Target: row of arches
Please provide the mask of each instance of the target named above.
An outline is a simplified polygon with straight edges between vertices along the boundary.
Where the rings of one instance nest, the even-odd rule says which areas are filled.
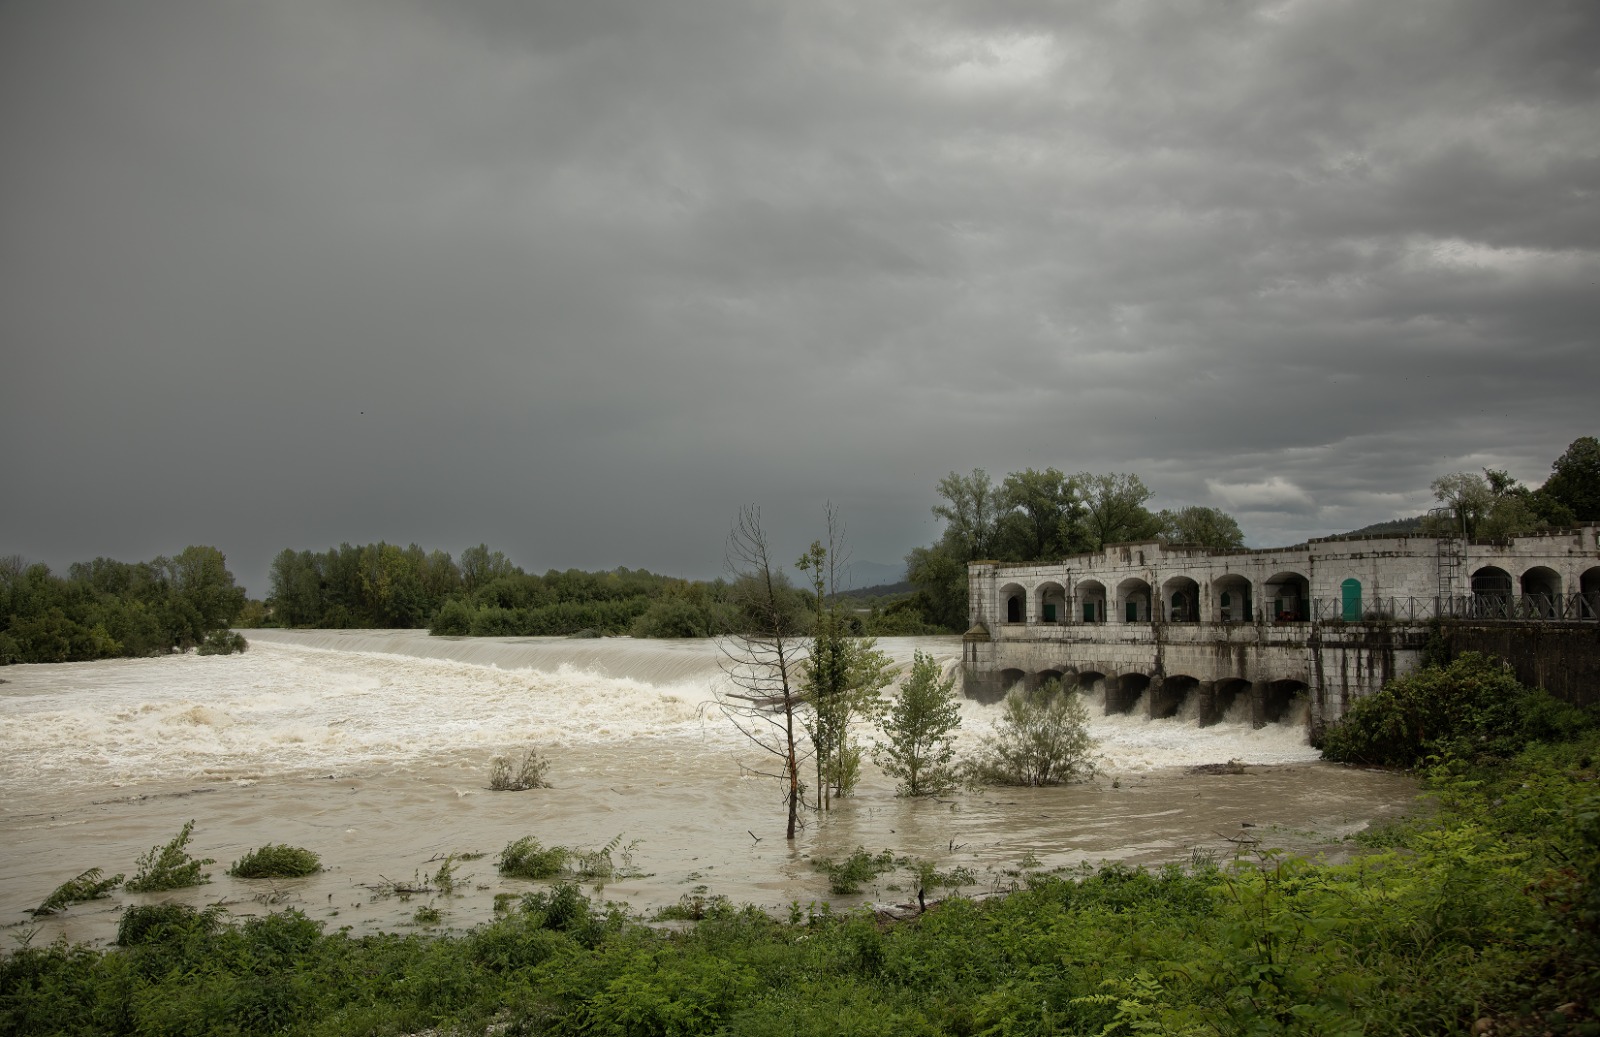
[[[1136,672],[1111,675],[1093,670],[1049,669],[1031,673],[1018,669],[1008,669],[1001,672],[1003,687],[1008,691],[1015,688],[1033,690],[1056,680],[1064,690],[1082,693],[1104,702],[1103,715],[1140,713],[1154,720],[1193,716],[1200,727],[1210,726],[1229,718],[1248,717],[1257,728],[1294,717],[1310,692],[1306,682],[1293,678],[1256,682],[1241,678],[1225,678],[1207,682],[1185,673],[1158,677]]]
[[[1029,589],[1013,581],[998,588],[1005,624],[1149,623],[1158,618],[1167,623],[1301,622],[1314,618],[1309,579],[1299,571],[1285,570],[1257,583],[1240,574],[1225,574],[1211,579],[1204,590],[1196,579],[1184,575],[1172,576],[1157,588],[1141,577],[1130,577],[1112,585],[1091,577],[1068,586],[1049,579]],[[1470,578],[1474,614],[1514,613],[1565,618],[1595,618],[1600,615],[1600,565],[1581,573],[1575,593],[1565,591],[1561,574],[1547,566],[1532,566],[1516,577],[1502,567],[1490,565],[1472,571]],[[1315,618],[1359,621],[1368,614],[1367,588],[1354,576],[1340,582],[1337,598],[1316,603]]]
[[[1473,571],[1470,582],[1473,613],[1488,618],[1568,618],[1591,619],[1600,618],[1600,566],[1593,567],[1580,574],[1575,588],[1564,587],[1561,574],[1547,566],[1533,566],[1516,577],[1502,567],[1489,565]]]
[[[1243,575],[1229,574],[1212,579],[1206,593],[1195,578],[1180,575],[1169,578],[1157,589],[1142,577],[1130,577],[1110,586],[1098,579],[1086,578],[1073,585],[1071,595],[1062,583],[1048,580],[1030,590],[1013,581],[999,588],[1006,623],[1148,623],[1159,617],[1163,622],[1184,623],[1213,622],[1249,622],[1257,618],[1254,605],[1258,600],[1271,609],[1265,617],[1281,621],[1302,621],[1310,619],[1309,580],[1301,573],[1285,570],[1257,585]]]

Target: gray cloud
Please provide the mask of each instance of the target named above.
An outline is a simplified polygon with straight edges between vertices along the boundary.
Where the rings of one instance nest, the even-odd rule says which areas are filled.
[[[1435,474],[1492,463],[1534,483],[1571,439],[1593,433],[1600,273],[1600,18],[1582,1],[1515,8],[1488,0],[1062,5],[1036,3],[821,5],[591,3],[81,4],[28,0],[0,8],[0,112],[10,145],[0,176],[0,431],[9,447],[0,548],[61,564],[100,553],[132,558],[214,542],[256,594],[276,550],[383,538],[454,550],[485,539],[529,567],[626,565],[711,576],[735,509],[757,500],[783,542],[811,539],[827,499],[843,508],[858,559],[890,561],[933,536],[932,487],[950,469],[1139,471],[1164,503],[1234,507],[1253,543],[1299,540],[1422,509]]]

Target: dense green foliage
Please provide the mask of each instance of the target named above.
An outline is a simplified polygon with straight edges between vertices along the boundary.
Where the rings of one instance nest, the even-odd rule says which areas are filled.
[[[425,1031],[480,1033],[497,1023],[512,1033],[725,1035],[1166,1033],[1185,1035],[1465,1033],[1486,1019],[1498,1034],[1592,1034],[1600,993],[1600,737],[1578,742],[1535,746],[1497,769],[1442,768],[1428,778],[1437,809],[1384,835],[1349,864],[1321,865],[1268,852],[1230,865],[1145,871],[1114,865],[1063,874],[1025,873],[1011,895],[979,901],[953,897],[910,921],[886,926],[871,916],[795,908],[788,922],[710,898],[699,923],[679,933],[640,926],[564,884],[529,894],[498,920],[459,937],[330,933],[295,910],[234,922],[172,903],[128,908],[117,948],[12,948],[0,962],[0,1032],[11,1034],[404,1034]]]
[[[67,579],[55,577],[44,564],[26,565],[17,555],[0,559],[0,663],[43,663],[146,656],[199,647],[207,654],[243,650],[243,639],[227,631],[245,604],[244,592],[235,585],[221,552],[209,546],[190,546],[172,558],[160,557],[147,563],[125,563],[106,558],[71,565]]]
[[[1435,757],[1507,757],[1533,742],[1570,737],[1588,722],[1582,711],[1520,684],[1509,670],[1497,661],[1475,653],[1466,653],[1444,665],[1432,665],[1387,683],[1378,693],[1356,700],[1341,720],[1326,731],[1320,747],[1325,758],[1342,762],[1411,767]]]
[[[942,675],[938,660],[917,651],[908,677],[900,686],[899,693],[880,722],[883,739],[874,750],[874,759],[887,775],[898,779],[897,794],[904,796],[924,796],[948,792],[959,784],[954,741],[962,720],[955,688],[956,674]]]
[[[258,878],[290,878],[307,876],[322,870],[319,855],[310,850],[285,844],[269,844],[249,851],[228,869],[228,874],[235,877],[251,879]]]
[[[1013,689],[1002,703],[1002,714],[993,735],[985,738],[975,758],[969,764],[969,780],[975,783],[1028,786],[1057,785],[1086,779],[1095,772],[1094,750],[1097,744],[1088,731],[1088,713],[1079,692],[1063,689],[1058,680],[1052,680],[1033,690]]]

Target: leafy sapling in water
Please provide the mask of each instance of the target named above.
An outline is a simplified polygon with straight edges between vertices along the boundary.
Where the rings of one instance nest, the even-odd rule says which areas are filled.
[[[58,887],[37,907],[30,911],[35,916],[60,913],[72,904],[108,897],[112,891],[123,883],[124,876],[120,874],[103,880],[101,868],[91,868]]]
[[[163,846],[153,847],[137,861],[139,869],[135,877],[126,883],[125,888],[131,892],[158,892],[200,885],[209,882],[209,873],[202,873],[203,867],[215,863],[214,859],[195,859],[186,850],[196,821],[190,819],[172,840]]]

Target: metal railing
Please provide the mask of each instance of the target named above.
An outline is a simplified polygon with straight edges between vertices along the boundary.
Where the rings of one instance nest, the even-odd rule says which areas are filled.
[[[1523,621],[1600,622],[1600,592],[1567,595],[1494,593],[1449,597],[1364,597],[1358,602],[1348,602],[1340,598],[1318,598],[1252,618],[1274,624],[1293,623],[1375,623],[1382,622],[1419,623],[1439,619],[1502,621]],[[1081,619],[1040,619],[1005,623],[1009,626],[1081,627],[1086,626],[1144,626],[1153,623],[1148,616],[1132,621],[1107,617],[1088,622]],[[1168,625],[1196,626],[1203,621],[1184,615],[1163,620]],[[1243,618],[1213,619],[1206,622],[1222,625],[1236,625],[1253,621]]]

